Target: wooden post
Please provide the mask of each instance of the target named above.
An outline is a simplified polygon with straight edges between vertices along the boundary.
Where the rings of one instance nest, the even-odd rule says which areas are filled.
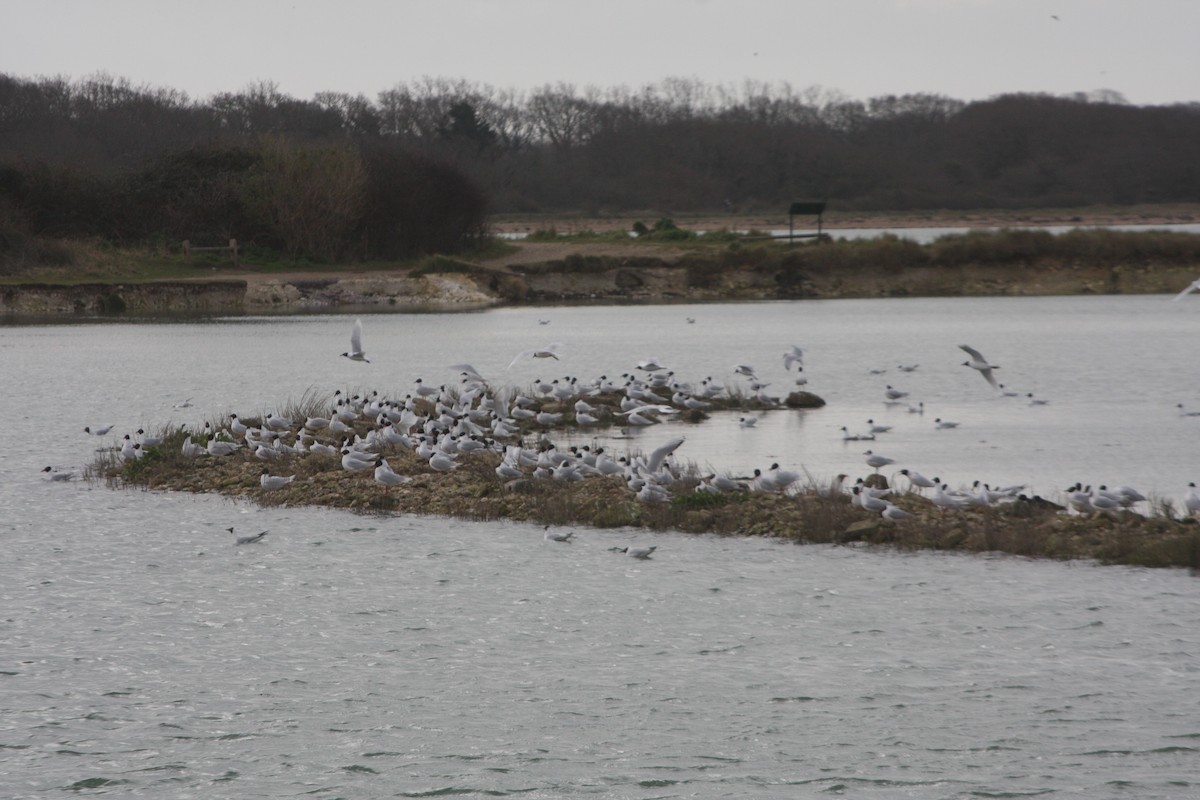
[[[238,249],[237,240],[231,238],[229,244],[233,264],[235,267],[239,265]]]
[[[182,245],[182,249],[185,260],[186,263],[190,263],[190,240],[183,240]]]

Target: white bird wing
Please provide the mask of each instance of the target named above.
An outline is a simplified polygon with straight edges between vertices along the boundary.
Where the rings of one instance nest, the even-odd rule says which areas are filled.
[[[998,391],[999,389],[997,381],[993,374],[993,371],[990,367],[985,369],[979,370],[980,373],[991,386]]]
[[[1192,292],[1200,290],[1200,279],[1197,279],[1190,284],[1173,298],[1171,299],[1174,301],[1178,301]]]
[[[647,404],[638,406],[622,412],[616,412],[617,415],[622,415],[641,414],[644,412],[652,412],[666,414],[678,414],[679,410],[670,406],[659,404]]]
[[[351,339],[351,353],[360,353],[364,352],[362,348],[362,324],[360,319],[356,319],[352,330]]]
[[[666,458],[685,442],[684,437],[679,437],[668,442],[651,452],[647,465],[650,472],[658,472]]]
[[[455,364],[449,365],[449,369],[454,370],[458,372],[465,373],[470,377],[481,381],[484,380],[482,376],[471,364],[464,363]]]
[[[522,359],[532,357],[537,350],[535,349],[531,349],[520,352],[516,355],[508,367],[509,370]]]
[[[981,353],[972,347],[965,345],[959,345],[959,347],[981,363],[987,363],[987,361]]]

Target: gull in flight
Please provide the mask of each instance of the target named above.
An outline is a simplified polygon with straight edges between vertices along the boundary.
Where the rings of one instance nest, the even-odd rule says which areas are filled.
[[[1173,301],[1177,301],[1194,291],[1200,291],[1200,278],[1192,282],[1172,299]]]
[[[362,324],[360,319],[356,319],[352,330],[351,339],[351,347],[350,351],[342,353],[341,355],[355,361],[370,363],[366,357],[362,347]]]
[[[560,342],[555,342],[548,345],[544,348],[537,348],[523,351],[515,356],[507,369],[511,369],[519,361],[526,358],[551,358],[558,360],[557,352],[562,346]]]
[[[797,364],[799,370],[803,370],[803,349],[793,344],[790,351],[783,354],[783,358],[785,370],[790,370],[792,364]]]
[[[269,531],[263,531],[257,534],[237,537],[235,541],[235,545],[243,545],[256,543],[261,541],[267,535]],[[233,535],[235,529],[232,527],[225,529]]]
[[[966,345],[959,345],[960,348],[971,356],[971,360],[962,364],[978,371],[993,388],[998,390],[998,384],[992,372],[999,366],[989,364],[980,352]]]

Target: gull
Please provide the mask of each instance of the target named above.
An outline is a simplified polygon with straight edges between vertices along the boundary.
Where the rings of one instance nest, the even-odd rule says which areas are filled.
[[[964,497],[953,495],[948,492],[948,485],[943,484],[936,487],[933,494],[930,498],[931,502],[940,509],[953,508],[962,508],[970,502]]]
[[[934,488],[937,484],[936,479],[930,480],[915,470],[901,469],[898,473],[907,477],[912,484],[920,488]]]
[[[998,366],[989,364],[980,352],[966,345],[959,345],[960,349],[966,352],[972,357],[970,361],[964,362],[962,364],[978,371],[991,386],[995,389],[999,389],[997,382],[992,372]]]
[[[341,353],[342,356],[354,361],[358,361],[370,363],[366,357],[362,347],[362,326],[361,319],[356,319],[351,334],[351,349],[347,352]]]
[[[544,527],[544,540],[547,541],[561,543],[569,543],[574,535],[574,531],[565,531],[556,530],[552,531],[549,525]]]
[[[881,515],[890,520],[897,521],[912,518],[913,514],[902,509],[895,505],[890,503],[886,503],[886,507],[882,510]]]
[[[557,352],[563,345],[559,342],[554,342],[543,348],[536,348],[523,351],[516,355],[508,367],[509,370],[519,361],[526,358],[551,358],[558,360]]]
[[[652,553],[656,550],[656,546],[628,546],[620,550],[630,557],[644,560],[649,559]]]
[[[890,385],[887,385],[885,389],[885,397],[889,400],[898,400],[908,396],[908,393],[897,389]]]
[[[875,454],[870,450],[863,452],[866,457],[866,463],[878,472],[880,467],[895,463],[894,459],[879,454]]]
[[[798,365],[798,370],[802,372],[803,366],[803,349],[793,344],[791,350],[783,354],[783,358],[785,370],[790,370],[792,364]]]
[[[1200,291],[1200,278],[1192,282],[1174,297],[1172,299],[1173,301],[1177,301],[1194,291]]]
[[[652,473],[658,472],[661,468],[666,458],[670,455],[680,446],[684,443],[685,439],[682,436],[667,442],[654,450],[650,455],[646,462],[648,471]]]
[[[1019,396],[1019,392],[1007,389],[1006,389],[1005,385],[1001,383],[997,387],[1003,397],[1015,397]]]
[[[287,476],[273,476],[269,474],[269,470],[264,467],[260,475],[260,484],[263,490],[271,491],[280,489],[292,483],[295,479],[295,475]]]
[[[108,434],[114,426],[110,424],[111,425],[99,426],[93,428],[89,426],[84,428],[85,433],[97,436],[103,436]]]
[[[852,488],[854,500],[864,510],[881,512],[885,511],[889,503],[882,499],[864,491],[862,486],[857,485]]]
[[[379,459],[376,463],[374,474],[375,481],[385,486],[395,486],[402,485],[412,482],[411,478],[394,472],[393,470],[385,459]]]
[[[738,364],[733,366],[733,371],[736,373],[756,380],[757,378],[755,369],[752,365],[744,364]]]
[[[1183,403],[1176,404],[1176,408],[1179,409],[1179,415],[1182,417],[1200,417],[1200,411],[1186,411]]]
[[[911,364],[909,365],[898,365],[898,369],[904,372],[913,372],[918,368],[919,364]]]
[[[433,470],[444,472],[453,470],[460,466],[458,462],[455,461],[453,457],[440,452],[435,452],[429,459],[429,465]]]
[[[775,487],[781,491],[785,490],[789,486],[799,480],[801,476],[799,472],[781,469],[779,463],[774,463],[768,473]]]
[[[1035,399],[1033,393],[1027,393],[1027,397],[1029,400],[1029,405],[1034,406],[1047,405],[1049,401],[1042,399]]]
[[[235,541],[235,545],[245,545],[259,542],[270,532],[265,530],[257,534],[237,537]],[[225,528],[229,533],[233,534],[235,529],[233,527]]]
[[[935,420],[935,425],[936,429],[950,429],[957,428],[960,423],[942,419],[937,417]]]
[[[739,427],[746,428],[754,427],[758,421],[758,416],[752,416],[748,417],[739,417]]]
[[[862,440],[872,441],[876,438],[874,434],[851,434],[846,426],[841,427],[843,441],[864,441]]]
[[[1188,486],[1189,490],[1184,499],[1184,506],[1189,516],[1196,517],[1200,514],[1200,495],[1194,482],[1189,482]]]
[[[637,362],[636,368],[644,371],[651,372],[657,371],[665,369],[655,357]]]
[[[485,382],[485,380],[479,372],[471,365],[467,363],[449,364],[449,368],[465,375],[469,378],[476,381]]]
[[[192,407],[192,397],[189,397],[178,403],[174,404],[174,408],[179,409],[189,408]]]
[[[884,433],[888,432],[892,430],[892,426],[882,425],[874,423],[873,419],[868,419],[867,422],[869,426],[869,431],[871,434]]]
[[[47,474],[49,480],[54,482],[69,481],[77,477],[77,473],[72,471],[68,472],[57,471],[53,466],[47,466],[41,471]]]
[[[829,497],[840,496],[842,492],[842,484],[848,475],[845,474],[838,474],[832,479],[828,485],[822,485],[817,487],[815,491],[820,497]]]
[[[689,324],[694,324],[695,322],[696,321],[694,317],[686,317],[686,322]]]

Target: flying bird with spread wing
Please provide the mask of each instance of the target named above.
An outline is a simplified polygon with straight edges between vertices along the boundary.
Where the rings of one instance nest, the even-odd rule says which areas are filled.
[[[966,345],[959,345],[960,348],[971,356],[971,360],[962,364],[978,371],[993,388],[998,390],[998,385],[992,371],[999,366],[988,363],[981,353],[973,348]]]

